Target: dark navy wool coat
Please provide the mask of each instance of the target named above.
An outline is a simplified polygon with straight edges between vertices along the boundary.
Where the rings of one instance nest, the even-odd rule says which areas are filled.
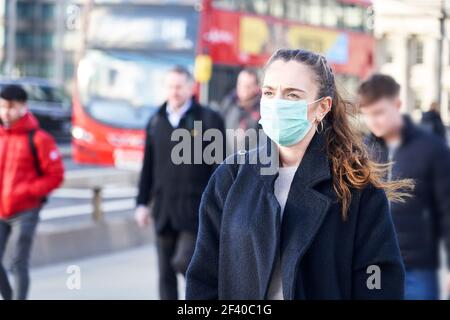
[[[340,204],[333,189],[329,160],[324,149],[325,141],[323,132],[314,136],[294,177],[281,223],[280,218],[280,206],[272,190],[278,173],[271,175],[261,175],[262,161],[252,164],[260,151],[266,147],[248,152],[245,156],[246,164],[233,164],[223,163],[212,176],[203,194],[200,206],[200,223],[195,251],[187,272],[186,299],[266,299],[269,283],[278,257],[280,256],[284,299],[403,299],[404,268],[386,197],[384,191],[369,185],[364,190],[353,190],[347,221],[342,218]],[[377,287],[376,274],[380,281]]]

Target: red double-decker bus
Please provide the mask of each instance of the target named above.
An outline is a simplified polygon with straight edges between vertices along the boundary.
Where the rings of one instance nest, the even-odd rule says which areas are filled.
[[[196,57],[204,54],[212,60],[212,77],[208,83],[198,87],[211,103],[218,103],[233,87],[238,72],[244,67],[261,67],[273,51],[279,48],[304,48],[323,53],[332,65],[339,81],[351,91],[361,78],[365,77],[373,68],[374,39],[371,33],[370,23],[371,3],[365,0],[143,0],[113,1],[92,1],[88,12],[84,51],[78,65],[73,97],[73,159],[79,163],[113,165],[120,168],[139,168],[143,157],[144,128],[150,116],[164,100],[163,76],[174,65],[184,65],[193,70]]]

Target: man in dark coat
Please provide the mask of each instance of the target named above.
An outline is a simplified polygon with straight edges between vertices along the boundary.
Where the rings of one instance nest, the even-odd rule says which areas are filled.
[[[446,129],[442,121],[438,108],[438,104],[435,102],[433,102],[430,107],[429,111],[423,113],[421,121],[421,126],[426,130],[430,132],[435,134],[440,137],[446,142],[447,140],[446,134]]]
[[[412,197],[404,203],[397,203],[390,205],[399,240],[400,247],[406,268],[405,299],[438,299],[439,295],[438,277],[439,257],[439,243],[444,240],[448,258],[450,254],[450,151],[443,140],[433,134],[424,131],[414,124],[408,116],[402,116],[400,112],[401,103],[399,99],[399,93],[400,87],[392,77],[384,75],[376,74],[360,85],[359,91],[360,109],[371,134],[365,139],[374,160],[382,163],[393,162],[393,166],[389,172],[387,179],[395,179],[410,178],[414,180],[416,185]]]
[[[257,130],[259,127],[258,122],[260,118],[260,102],[261,96],[258,75],[254,69],[243,69],[238,76],[236,85],[236,89],[226,96],[222,102],[220,111],[224,119],[226,129],[233,129],[227,131],[227,146],[228,150],[227,154],[232,154],[241,149],[249,150],[256,147],[257,141],[246,141],[244,132],[249,129]],[[243,129],[240,131],[235,131],[239,129]],[[236,142],[236,147],[233,146]]]
[[[194,249],[198,224],[198,209],[202,193],[216,165],[207,163],[202,157],[206,145],[202,140],[202,133],[197,129],[196,124],[201,123],[202,132],[209,129],[219,129],[223,138],[224,132],[223,121],[217,113],[197,103],[192,97],[194,81],[189,71],[182,67],[176,67],[168,73],[166,81],[167,93],[167,100],[150,120],[146,130],[146,141],[143,165],[140,178],[136,212],[135,216],[139,225],[144,226],[149,223],[149,202],[153,200],[153,214],[156,232],[160,283],[160,299],[178,299],[176,272],[185,274]],[[179,142],[172,139],[175,132],[187,132],[189,145],[194,145],[200,140],[200,150],[183,150],[190,160],[200,156],[200,162],[196,161],[179,162],[174,158],[173,149]]]

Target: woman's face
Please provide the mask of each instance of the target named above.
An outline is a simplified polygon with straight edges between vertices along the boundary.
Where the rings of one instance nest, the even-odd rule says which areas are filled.
[[[308,66],[293,60],[286,62],[280,60],[276,60],[267,67],[264,78],[262,89],[262,99],[271,99],[276,98],[294,101],[301,100],[305,100],[310,103],[322,97],[318,97],[319,88],[313,70]],[[323,111],[317,109],[322,102],[308,105],[308,120],[312,123],[314,123],[317,117],[324,116]],[[330,103],[331,106],[331,101],[325,101],[326,104]]]

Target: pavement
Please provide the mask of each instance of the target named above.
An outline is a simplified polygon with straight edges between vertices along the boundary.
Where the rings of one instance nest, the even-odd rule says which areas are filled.
[[[66,177],[64,187],[58,189],[51,193],[47,202],[40,213],[40,222],[38,226],[30,262],[32,266],[41,266],[86,257],[96,256],[147,244],[153,241],[153,229],[146,231],[140,229],[134,221],[135,198],[137,191],[135,185],[124,172],[113,168],[80,165],[75,163],[69,157],[64,159],[64,164],[66,168]],[[102,191],[102,203],[103,219],[99,221],[93,221],[93,191],[87,187],[82,188],[75,182],[89,180],[94,183],[98,183],[98,180],[116,184],[106,186]],[[8,268],[11,260],[11,246],[7,246],[4,262]],[[119,180],[122,185],[117,185]]]
[[[94,300],[154,300],[159,299],[158,288],[158,275],[156,247],[152,244],[142,246],[114,253],[91,258],[79,259],[43,267],[32,268],[31,275],[32,280],[29,298],[33,300],[77,300],[81,299]],[[181,274],[178,278],[180,299],[184,299],[185,283]],[[76,272],[79,277],[79,288],[73,284],[72,278]],[[441,281],[444,281],[444,269],[441,269]]]
[[[158,286],[158,275],[156,249],[154,245],[147,245],[94,258],[75,260],[45,267],[33,268],[31,274],[32,283],[30,289],[29,300],[78,300],[82,299],[93,300],[130,300],[154,300],[159,299]],[[180,299],[184,299],[185,286],[183,277],[179,275],[179,287]],[[80,277],[73,282],[73,277],[78,275]]]

